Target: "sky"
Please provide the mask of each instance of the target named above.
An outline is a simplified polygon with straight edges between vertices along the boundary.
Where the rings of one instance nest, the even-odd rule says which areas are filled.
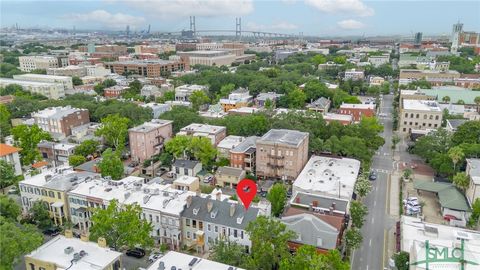
[[[242,17],[242,30],[262,31],[281,33],[328,36],[342,36],[363,35],[367,36],[384,35],[412,35],[416,32],[422,32],[426,35],[451,34],[452,25],[458,21],[464,23],[464,31],[480,31],[480,0],[460,1],[416,1],[412,0],[406,1],[381,0],[373,1],[351,0],[144,0],[63,0],[59,1],[25,0],[0,0],[0,27],[7,27],[18,23],[19,27],[47,27],[73,29],[108,30],[124,30],[128,24],[133,31],[147,29],[151,24],[151,31],[177,31],[189,29],[189,16],[196,16],[196,30],[230,29],[235,30],[235,17]]]

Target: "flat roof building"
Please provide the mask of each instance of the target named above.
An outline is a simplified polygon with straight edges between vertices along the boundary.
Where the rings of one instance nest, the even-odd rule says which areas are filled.
[[[62,84],[58,83],[51,83],[41,82],[29,81],[19,80],[4,78],[0,78],[0,87],[5,87],[12,84],[16,84],[21,86],[25,91],[42,95],[50,99],[59,99],[65,97],[65,90]]]
[[[72,134],[72,128],[86,124],[90,123],[89,112],[87,109],[74,108],[70,106],[66,106],[64,107],[52,107],[33,113],[32,116],[35,122],[39,127],[45,131],[49,132],[54,138],[61,139],[68,136]]]
[[[171,138],[173,133],[172,128],[173,121],[167,120],[156,119],[152,119],[151,121],[143,123],[143,124],[129,129],[129,137],[131,154],[132,158],[141,162],[145,160],[149,159],[153,156],[159,154],[163,148],[165,143]]]
[[[180,129],[180,132],[177,133],[177,135],[200,136],[209,138],[214,146],[217,146],[220,141],[224,139],[226,136],[226,127],[203,124],[202,124],[193,123],[189,125]]]
[[[436,101],[426,100],[418,100],[402,99],[402,103],[400,109],[399,132],[409,132],[412,130],[418,130],[435,129],[441,127],[443,113]]]
[[[147,268],[147,270],[158,270],[162,269],[166,270],[175,269],[206,270],[243,270],[245,270],[241,268],[235,267],[213,261],[203,258],[196,257],[188,254],[170,251],[164,255]]]
[[[116,73],[121,75],[127,73],[135,74],[146,77],[158,77],[165,76],[171,73],[171,72],[188,70],[189,68],[187,63],[180,61],[173,61],[157,59],[153,59],[151,60],[131,60],[123,61],[109,62],[105,63],[105,68],[110,69],[111,73]]]
[[[26,81],[42,82],[49,83],[61,83],[65,91],[68,90],[73,89],[73,86],[72,77],[64,76],[49,75],[37,74],[22,74],[20,75],[15,75],[14,74],[13,79],[17,80]]]

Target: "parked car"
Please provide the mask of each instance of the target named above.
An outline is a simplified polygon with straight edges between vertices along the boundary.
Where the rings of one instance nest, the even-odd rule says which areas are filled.
[[[152,252],[154,253],[151,253],[148,259],[149,262],[153,262],[157,260],[159,258],[163,256],[163,254],[156,252]]]
[[[173,171],[169,171],[167,174],[167,176],[171,178],[175,176],[177,174]]]
[[[144,250],[140,248],[135,248],[127,250],[126,255],[129,256],[139,258],[143,258],[145,255],[145,250]]]
[[[455,216],[447,214],[448,215],[446,215],[442,218],[445,218],[443,219],[450,222],[452,220],[457,220],[457,218]]]
[[[377,175],[375,171],[371,171],[373,172],[370,172],[369,178],[372,182],[373,181],[377,179]]]
[[[60,229],[55,227],[50,227],[52,228],[48,228],[43,231],[44,234],[47,235],[52,236],[56,236],[60,234]]]
[[[8,194],[16,194],[17,192],[17,188],[18,187],[14,186],[12,187],[8,190]]]
[[[203,180],[204,183],[209,183],[213,180],[213,176],[210,175],[210,176],[205,177]]]

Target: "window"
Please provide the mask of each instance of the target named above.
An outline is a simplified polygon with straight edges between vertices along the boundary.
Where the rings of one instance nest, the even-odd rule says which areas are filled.
[[[437,114],[435,117],[435,120],[439,120],[439,116]]]
[[[196,220],[192,220],[192,227],[195,228],[197,227],[196,222]]]
[[[196,240],[196,234],[195,233],[191,234],[193,235],[193,239]]]
[[[29,263],[30,269],[31,270],[35,270],[35,265],[31,263]]]
[[[215,226],[214,229],[215,232],[218,233],[218,226]]]
[[[437,128],[437,124],[434,124],[434,127]]]
[[[156,216],[156,221],[158,224],[160,219],[159,216]]]
[[[425,116],[422,118],[427,119],[427,115],[423,115]]]
[[[184,168],[184,174],[187,175],[188,175],[188,169],[186,168]]]
[[[408,118],[408,113],[405,113],[405,118]]]
[[[54,198],[55,198],[55,195],[53,191],[49,191],[49,193],[48,191],[49,197]]]
[[[57,195],[58,199],[61,199],[61,193],[59,192],[57,192]]]
[[[211,224],[207,224],[207,230],[210,231],[211,231]]]
[[[238,236],[237,231],[235,228],[233,234],[236,239]]]
[[[242,231],[240,231],[240,238],[243,239],[244,239],[244,232]]]
[[[416,118],[418,119],[419,118],[419,114],[416,114]]]
[[[186,236],[187,239],[190,239],[190,232],[187,231]]]
[[[190,224],[190,219],[186,219],[186,226],[188,226],[189,228]]]
[[[149,214],[149,221],[152,222],[152,216],[153,215]]]

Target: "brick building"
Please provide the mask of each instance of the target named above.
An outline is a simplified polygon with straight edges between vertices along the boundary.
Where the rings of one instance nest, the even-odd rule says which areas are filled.
[[[164,76],[171,72],[189,70],[188,63],[180,61],[170,61],[157,59],[155,60],[135,60],[123,61],[109,62],[105,63],[105,67],[113,73],[122,74],[128,73],[140,75],[146,77],[159,77]]]
[[[145,160],[150,158],[154,155],[159,154],[165,142],[169,140],[172,136],[172,121],[166,120],[154,119],[149,122],[147,122],[139,126],[129,129],[129,136],[131,155],[133,159],[143,162]]]
[[[39,127],[45,131],[49,132],[54,138],[60,139],[68,136],[72,134],[72,128],[86,124],[90,123],[89,112],[87,109],[72,108],[70,105],[65,107],[59,107],[47,108],[43,110],[33,113],[32,116],[35,122]]]
[[[355,122],[359,122],[363,116],[370,117],[371,117],[375,115],[375,105],[373,104],[349,104],[345,103],[340,106],[338,113],[348,115],[352,115],[354,123]]]

